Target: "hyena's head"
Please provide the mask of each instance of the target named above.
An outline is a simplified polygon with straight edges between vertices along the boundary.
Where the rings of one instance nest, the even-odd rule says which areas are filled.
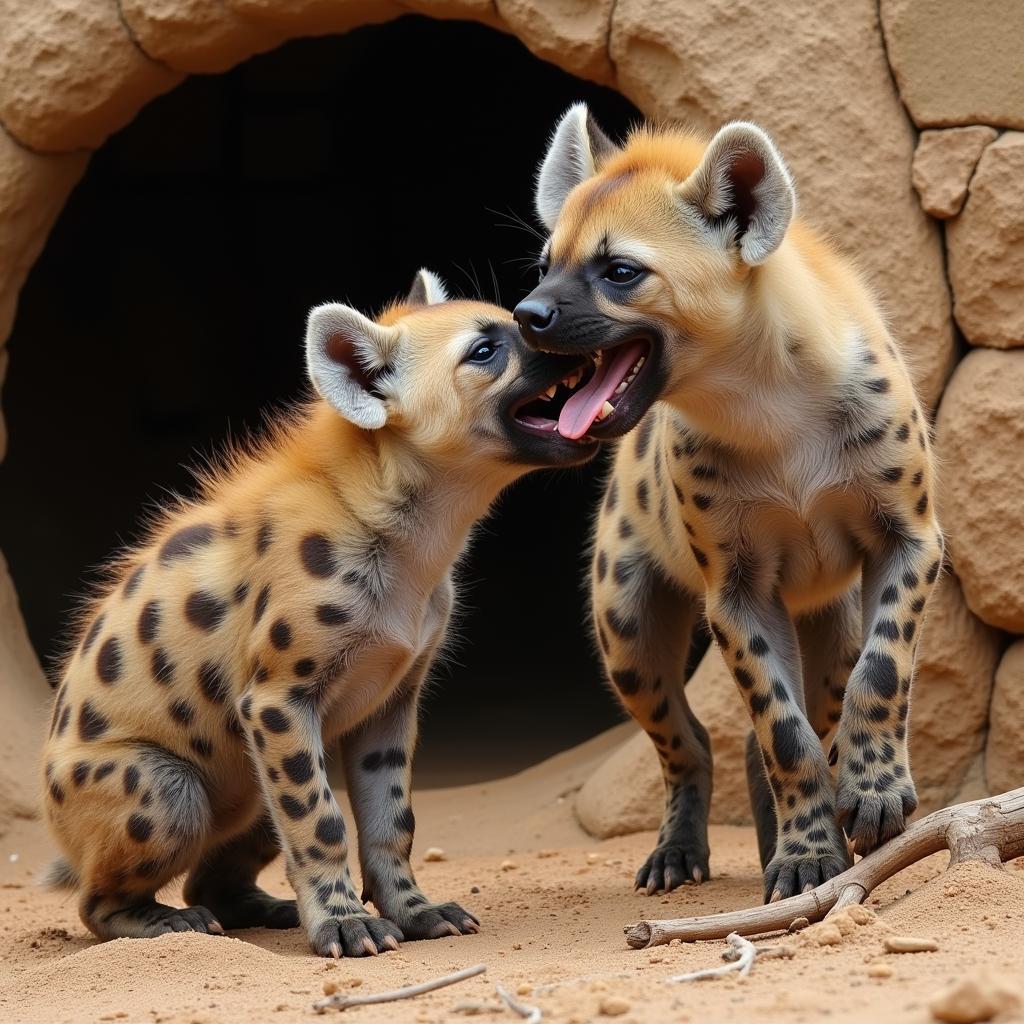
[[[539,412],[566,377],[577,382],[587,358],[576,354],[560,355],[532,351],[524,342],[509,311],[480,301],[448,300],[442,281],[428,270],[419,271],[409,295],[372,320],[346,304],[330,303],[313,308],[308,318],[306,340],[307,369],[314,388],[343,418],[365,430],[386,430],[422,454],[445,461],[469,462],[483,469],[487,463],[528,467],[572,465],[595,455],[598,442],[568,439],[557,432],[557,421]]]
[[[788,171],[769,137],[755,125],[738,122],[723,127],[709,143],[679,131],[639,129],[620,148],[604,134],[583,104],[577,104],[561,118],[539,171],[535,198],[537,211],[551,235],[541,257],[541,282],[514,311],[526,341],[534,348],[557,353],[595,353],[595,366],[561,412],[559,430],[569,438],[618,436],[633,428],[654,400],[680,391],[704,366],[728,360],[744,310],[746,290],[756,286],[755,270],[779,248],[793,215],[796,198]]]

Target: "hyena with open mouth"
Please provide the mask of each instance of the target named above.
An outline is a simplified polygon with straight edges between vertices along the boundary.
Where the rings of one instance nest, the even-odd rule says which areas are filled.
[[[794,217],[795,196],[789,173],[769,136],[751,123],[729,123],[707,143],[678,130],[638,129],[620,149],[579,104],[560,121],[537,178],[536,209],[552,234],[541,256],[541,282],[514,312],[527,341],[540,351],[594,355],[581,383],[559,414],[559,430],[568,438],[612,438],[640,426],[618,449],[596,530],[592,577],[594,626],[611,682],[628,710],[650,736],[660,757],[668,797],[657,846],[637,875],[637,887],[651,893],[709,877],[707,821],[711,789],[711,753],[706,732],[688,706],[682,687],[699,654],[690,641],[705,618],[752,716],[747,765],[768,901],[806,890],[844,870],[850,859],[844,828],[857,853],[866,853],[902,831],[917,802],[908,764],[907,720],[915,654],[927,601],[940,569],[943,545],[934,513],[932,455],[927,426],[913,384],[876,301],[852,265]],[[828,758],[819,742],[838,724]]]
[[[478,919],[455,903],[434,903],[417,886],[409,860],[415,825],[409,789],[418,697],[436,651],[444,642],[453,600],[453,572],[472,527],[502,488],[535,467],[576,465],[595,455],[598,443],[566,439],[555,430],[558,407],[573,393],[584,357],[531,353],[507,311],[479,302],[446,300],[439,280],[421,271],[410,297],[372,321],[346,305],[324,304],[310,313],[306,341],[308,371],[318,397],[209,476],[199,497],[167,511],[145,542],[127,553],[111,572],[111,584],[84,615],[82,636],[64,667],[44,753],[46,815],[65,856],[50,879],[79,889],[81,920],[100,938],[251,927],[302,927],[320,956],[359,956],[396,948],[398,941],[477,931]],[[358,897],[348,867],[348,832],[325,772],[325,746],[339,740],[356,821],[363,890]],[[297,901],[274,899],[256,885],[257,875],[282,848]],[[157,890],[184,872],[186,910],[157,903]]]

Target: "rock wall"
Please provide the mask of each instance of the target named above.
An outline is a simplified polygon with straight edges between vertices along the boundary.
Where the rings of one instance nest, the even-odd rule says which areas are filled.
[[[1024,6],[980,0],[803,0],[752,5],[735,0],[218,0],[0,0],[0,324],[0,383],[8,361],[3,346],[14,318],[18,290],[91,153],[153,97],[174,87],[189,73],[220,71],[293,37],[338,32],[412,11],[444,18],[469,18],[518,35],[536,54],[576,74],[617,87],[651,118],[680,118],[707,130],[735,116],[757,119],[774,133],[797,175],[804,214],[857,257],[889,311],[928,404],[938,410],[940,452],[944,461],[941,507],[949,535],[952,567],[931,617],[914,714],[914,757],[927,802],[943,802],[988,771],[990,787],[1024,781],[1024,752],[1014,727],[993,721],[991,707],[1020,722],[1018,642],[994,669],[1007,632],[1024,633],[1024,540],[1020,464],[1024,401],[1019,346],[1024,345],[1024,193],[1020,188],[1024,146],[1024,129],[1024,65],[1019,54]],[[731,684],[710,654],[691,687],[718,745],[715,819],[734,822],[746,817],[741,718]],[[4,570],[0,584],[0,688],[7,706],[31,719],[45,692]],[[656,820],[661,799],[642,736],[617,754],[602,776],[624,786],[629,828]],[[31,805],[10,765],[28,755],[0,749],[0,814]],[[580,810],[598,832],[626,826],[611,820],[601,773],[581,795]],[[975,352],[957,364],[957,328]],[[0,418],[0,458],[6,440]]]

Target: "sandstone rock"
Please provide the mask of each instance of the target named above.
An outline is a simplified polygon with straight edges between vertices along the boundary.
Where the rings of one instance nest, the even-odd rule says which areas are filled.
[[[659,828],[664,804],[664,787],[657,756],[652,743],[645,733],[638,729],[586,781],[577,795],[576,814],[581,824],[590,834],[603,838]],[[710,820],[717,824],[749,824],[751,820],[745,768],[745,741],[750,727],[747,712],[719,651],[713,644],[686,689],[691,708],[710,733],[714,760],[714,784]]]
[[[929,1003],[929,1009],[934,1019],[952,1024],[977,1024],[999,1016],[1016,1014],[1022,1008],[1022,996],[1020,990],[1001,978],[996,977],[987,972],[980,972],[975,976],[959,980]]]
[[[919,809],[924,814],[951,803],[964,783],[971,766],[983,748],[994,675],[1002,644],[1001,634],[977,619],[968,609],[956,576],[948,572],[940,581],[929,604],[919,649],[918,670],[913,691],[909,727],[912,772],[919,798]]]
[[[148,56],[166,64],[177,71],[192,72],[213,72],[222,71],[255,54],[272,48],[282,41],[282,35],[265,26],[244,19],[223,3],[211,3],[207,0],[121,0],[121,10],[125,21],[138,44]]]
[[[931,952],[938,951],[939,945],[934,939],[909,936],[891,936],[885,938],[883,944],[887,952],[897,954],[908,953]]]
[[[248,21],[272,28],[289,36],[297,35],[310,36],[342,32],[366,24],[382,23],[408,12],[395,0],[224,0],[224,4],[230,12]]]
[[[402,6],[410,11],[421,13],[440,19],[463,19],[476,21],[498,28],[504,28],[503,24],[496,10],[495,0],[402,0]]]
[[[1024,278],[1024,173],[1024,132],[1007,132],[984,150],[970,184],[968,199],[961,215],[949,223],[947,230],[949,272],[955,300],[954,315],[968,341],[975,345],[1002,348],[1024,345],[1024,306],[1021,289]]]
[[[772,132],[794,172],[803,215],[857,259],[889,310],[897,337],[912,361],[923,398],[934,405],[951,368],[954,349],[941,241],[936,224],[923,213],[909,182],[914,138],[892,81],[873,0],[826,0],[819,4],[737,4],[732,0],[619,0],[614,10],[610,47],[620,89],[650,117],[679,119],[708,133],[731,118],[752,118]]]
[[[68,195],[83,173],[88,160],[86,153],[50,156],[31,153],[16,143],[4,132],[0,130],[0,345],[6,338],[13,320],[15,299]]]
[[[114,131],[129,122],[148,100],[176,86],[183,76],[147,58],[133,42],[120,17],[117,5],[109,0],[0,0],[0,95],[0,121],[14,137],[27,146],[40,151],[61,151],[98,147]]]
[[[996,129],[976,124],[969,127],[922,131],[914,153],[912,173],[913,184],[919,195],[923,209],[933,217],[947,219],[959,213],[967,195],[968,184],[984,148],[997,138]]]
[[[1017,633],[1024,633],[1024,475],[1020,470],[1021,453],[1024,449],[1024,352],[976,349],[960,362],[944,396],[937,418],[937,447],[942,463],[938,492],[939,515],[947,536],[949,552],[969,609],[985,623]]]
[[[498,12],[507,26],[538,56],[582,77],[605,83],[612,83],[615,73],[608,55],[609,18],[615,5],[613,0],[496,0]]]
[[[1021,40],[1024,36],[1024,4],[994,0],[881,0],[881,16],[893,71],[904,103],[918,127],[939,127],[980,123],[1024,129],[1024,63],[1021,59]]]
[[[17,725],[0,731],[0,836],[6,833],[13,817],[33,817],[39,811],[39,750],[43,736],[50,695],[50,689],[28,642],[13,585],[4,559],[0,554],[0,696],[5,721]]]
[[[1000,793],[1024,785],[1024,640],[1018,640],[1005,651],[996,672],[990,714],[990,726],[985,757],[986,778],[991,793]]]

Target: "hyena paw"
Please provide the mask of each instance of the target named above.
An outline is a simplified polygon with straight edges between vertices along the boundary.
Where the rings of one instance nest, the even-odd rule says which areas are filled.
[[[907,776],[896,786],[890,773],[886,772],[888,779],[880,777],[871,781],[867,778],[853,779],[840,773],[836,810],[837,820],[849,838],[857,855],[865,855],[906,830],[907,819],[917,807],[917,795],[912,783]]]
[[[402,929],[407,939],[427,939],[476,933],[480,931],[480,923],[476,916],[456,903],[451,902],[440,904],[422,904],[411,908],[401,918]]]
[[[272,929],[288,929],[298,927],[300,922],[296,901],[276,898],[254,885],[217,896],[210,895],[205,899],[224,927],[229,930],[262,927]]]
[[[635,889],[649,895],[663,891],[667,893],[688,881],[699,883],[710,878],[709,855],[707,848],[692,844],[678,842],[658,845],[638,871],[635,878]]]
[[[173,932],[195,932],[207,934],[224,934],[224,929],[212,912],[204,906],[193,906],[181,910],[155,903],[145,904],[120,913],[128,918],[133,918],[139,927],[132,933],[140,937],[154,937]]]
[[[366,914],[354,914],[325,920],[314,926],[309,933],[310,944],[317,955],[336,958],[374,955],[389,950],[397,950],[399,942],[404,938],[403,932],[391,921]]]
[[[823,854],[817,853],[798,854],[786,853],[776,855],[764,870],[764,899],[766,903],[775,902],[815,888],[849,868],[849,861],[844,849],[843,853],[836,852]]]

